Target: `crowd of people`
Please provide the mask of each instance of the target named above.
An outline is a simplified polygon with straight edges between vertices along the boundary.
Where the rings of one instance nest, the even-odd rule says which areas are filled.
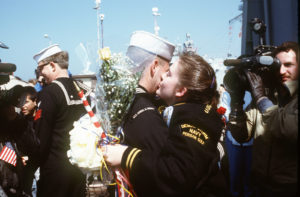
[[[183,52],[173,62],[175,45],[156,35],[142,31],[137,31],[132,34],[127,51],[127,55],[141,72],[134,99],[130,106],[121,126],[124,133],[124,141],[120,144],[104,145],[101,149],[106,163],[112,167],[122,169],[130,183],[126,195],[141,196],[255,196],[297,196],[297,182],[298,94],[298,78],[299,44],[294,42],[285,42],[272,52],[272,56],[280,61],[279,67],[272,70],[272,88],[259,73],[249,69],[242,69],[248,87],[227,85],[233,82],[234,78],[224,78],[224,85],[218,84],[214,70],[207,61],[195,52]],[[20,96],[18,105],[1,101],[0,159],[5,147],[9,147],[16,152],[16,164],[0,161],[0,185],[7,196],[31,196],[46,197],[87,196],[85,175],[76,165],[72,165],[67,156],[70,142],[69,131],[73,128],[73,123],[86,113],[74,83],[78,83],[68,74],[69,60],[68,52],[61,49],[59,45],[51,45],[33,56],[37,63],[36,78],[32,85],[27,85]],[[117,189],[109,196],[121,196]],[[220,112],[219,107],[226,109],[225,114]]]

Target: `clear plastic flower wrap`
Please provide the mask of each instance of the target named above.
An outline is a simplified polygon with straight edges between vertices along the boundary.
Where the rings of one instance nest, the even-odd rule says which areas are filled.
[[[97,102],[97,112],[99,116],[103,119],[109,120],[109,125],[107,129],[110,133],[115,134],[119,126],[121,126],[122,121],[133,99],[138,80],[140,73],[134,72],[135,66],[129,58],[121,53],[112,53],[108,52],[109,48],[104,48],[103,51],[100,51],[100,57],[102,57],[102,63],[99,69],[99,72],[97,84],[97,90],[96,94],[98,99]],[[103,114],[100,113],[103,111],[103,106],[105,106],[108,118],[103,118]]]
[[[71,163],[76,165],[86,172],[101,169],[104,161],[100,147],[100,141],[104,139],[100,138],[104,132],[108,139],[114,139],[109,137],[116,135],[118,129],[121,125],[123,119],[133,99],[134,94],[139,74],[131,71],[134,67],[130,60],[121,53],[111,55],[109,48],[103,48],[99,55],[102,59],[102,63],[99,69],[98,79],[95,92],[96,94],[96,112],[94,115],[89,105],[85,107],[88,113],[77,121],[74,122],[74,127],[70,132],[70,149],[67,153]],[[85,96],[82,94],[81,99],[86,100]],[[95,121],[100,124],[95,127]],[[81,90],[78,89],[79,95]]]
[[[136,67],[129,58],[125,56],[121,53],[117,54],[111,54],[109,48],[105,48],[99,51],[99,56],[102,61],[97,78],[97,82],[95,90],[96,113],[94,114],[83,93],[75,83],[77,90],[85,108],[88,113],[79,120],[74,122],[74,127],[70,132],[70,149],[67,153],[70,161],[72,164],[76,165],[92,180],[91,183],[98,183],[99,181],[105,185],[109,185],[114,179],[119,181],[115,181],[122,191],[130,192],[125,189],[130,186],[126,185],[128,181],[126,177],[119,172],[123,173],[121,169],[112,169],[106,165],[102,155],[101,146],[105,146],[106,144],[119,143],[122,130],[120,127],[124,117],[134,97],[134,95],[140,73],[134,71]],[[100,185],[92,185],[99,189]],[[100,173],[100,181],[99,178],[99,171]]]

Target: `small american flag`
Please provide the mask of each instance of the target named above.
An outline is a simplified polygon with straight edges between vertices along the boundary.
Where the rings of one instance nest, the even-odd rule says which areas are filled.
[[[14,165],[12,166],[16,166],[16,164],[17,156],[10,142],[7,142],[3,148],[0,154],[0,159],[3,160],[8,163]]]

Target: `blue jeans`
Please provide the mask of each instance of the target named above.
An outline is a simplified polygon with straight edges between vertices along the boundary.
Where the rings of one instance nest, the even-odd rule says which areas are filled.
[[[247,197],[251,196],[253,192],[252,191],[250,184],[250,175],[252,156],[252,146],[240,146],[232,144],[232,140],[231,142],[226,135],[225,143],[227,151],[229,163],[229,170],[230,192],[233,197],[235,197],[243,196]]]

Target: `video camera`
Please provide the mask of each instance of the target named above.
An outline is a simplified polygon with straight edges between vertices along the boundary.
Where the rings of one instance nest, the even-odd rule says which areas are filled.
[[[224,60],[224,65],[233,67],[226,72],[223,81],[224,85],[226,89],[229,93],[240,92],[237,98],[232,98],[231,106],[234,107],[242,108],[243,103],[243,99],[245,91],[250,89],[249,83],[245,74],[246,70],[260,75],[262,79],[264,84],[269,91],[275,88],[273,82],[280,78],[276,75],[278,75],[281,63],[277,58],[272,57],[272,53],[277,48],[274,46],[265,45],[265,34],[266,26],[263,21],[257,18],[255,18],[250,21],[251,29],[255,33],[259,35],[259,39],[260,45],[255,48],[254,55],[243,55],[237,59],[228,59]]]
[[[13,76],[11,74],[16,71],[16,65],[11,63],[2,63],[0,58],[0,108],[4,105],[12,105],[17,106],[20,104],[21,96],[24,91],[24,87],[29,85],[27,83],[17,79]],[[1,42],[0,43],[0,47],[5,49],[9,49],[6,45]]]
[[[16,70],[16,66],[15,64],[7,63],[2,63],[0,58],[0,85],[4,84],[8,82],[9,82],[9,73],[15,72]]]

